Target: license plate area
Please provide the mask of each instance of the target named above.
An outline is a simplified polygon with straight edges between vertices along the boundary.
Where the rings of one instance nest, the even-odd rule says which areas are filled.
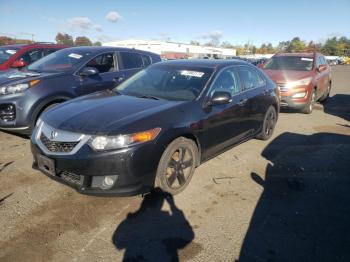
[[[38,155],[37,158],[38,164],[38,168],[43,172],[49,175],[54,176],[56,175],[55,170],[55,165],[54,160],[51,159],[47,157],[42,155]]]

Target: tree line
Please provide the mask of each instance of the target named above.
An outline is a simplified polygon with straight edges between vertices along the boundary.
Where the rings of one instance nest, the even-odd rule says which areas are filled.
[[[317,43],[313,41],[307,42],[296,37],[289,41],[282,41],[276,46],[274,46],[270,43],[263,43],[258,47],[249,43],[242,45],[234,45],[226,41],[221,43],[215,42],[216,43],[210,42],[203,44],[206,46],[229,48],[236,49],[237,55],[258,54],[272,54],[278,52],[290,52],[317,51],[323,53],[324,55],[343,56],[350,56],[350,38],[344,36],[340,37],[335,37],[329,38],[323,43]],[[62,44],[72,46],[101,46],[101,42],[92,42],[87,36],[79,36],[74,39],[71,35],[64,33],[58,33],[55,38],[57,44]],[[16,44],[21,43],[27,44],[32,42],[31,40],[21,39],[15,39],[4,36],[0,36],[0,45]],[[196,41],[191,41],[191,44],[200,45],[200,42]]]
[[[313,41],[307,42],[302,40],[298,37],[294,37],[291,41],[282,41],[276,46],[274,46],[270,43],[263,43],[259,48],[249,43],[243,45],[233,45],[228,42],[224,42],[219,46],[226,48],[232,48],[236,49],[237,55],[258,54],[272,54],[278,52],[310,52],[315,51],[323,53],[324,55],[335,56],[350,56],[350,38],[344,36],[340,37],[335,37],[329,38],[323,43],[317,43]]]
[[[79,36],[74,39],[71,35],[63,33],[58,33],[55,38],[57,44],[61,44],[71,46],[100,46],[103,44],[102,43],[98,41],[96,42],[92,42],[88,37],[84,36]],[[25,39],[17,39],[5,36],[0,36],[0,45],[24,44],[29,44],[33,43],[33,41]]]

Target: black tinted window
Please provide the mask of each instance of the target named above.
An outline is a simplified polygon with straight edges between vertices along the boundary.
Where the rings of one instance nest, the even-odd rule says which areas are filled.
[[[31,50],[22,55],[19,59],[19,60],[23,60],[26,64],[30,64],[38,60],[44,56],[43,54],[43,50]]]
[[[86,65],[86,67],[93,67],[95,68],[101,73],[109,72],[114,71],[115,67],[114,66],[114,54],[112,53],[107,53],[98,56],[89,61]]]
[[[136,53],[122,52],[120,52],[120,56],[122,64],[124,69],[130,69],[139,68],[143,67],[143,61],[141,55]]]
[[[240,67],[239,70],[239,74],[241,82],[245,90],[261,86],[264,84],[264,81],[254,69],[247,67]]]
[[[149,56],[143,55],[142,54],[143,66],[146,67],[151,64],[151,58]]]

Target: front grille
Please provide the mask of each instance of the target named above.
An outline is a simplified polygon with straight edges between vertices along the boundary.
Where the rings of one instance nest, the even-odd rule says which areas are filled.
[[[286,84],[278,84],[278,87],[281,92],[283,92],[287,91]]]
[[[40,138],[40,140],[45,147],[51,152],[62,153],[68,153],[72,151],[79,142],[66,142],[52,141],[47,138],[43,133],[41,133]]]
[[[81,186],[83,181],[83,180],[80,175],[75,174],[67,171],[61,171],[59,174],[60,177],[67,182],[73,184]]]
[[[0,105],[0,117],[3,121],[7,122],[8,121],[13,121],[15,119],[16,115],[16,110],[14,105],[10,104],[2,104],[4,105]]]

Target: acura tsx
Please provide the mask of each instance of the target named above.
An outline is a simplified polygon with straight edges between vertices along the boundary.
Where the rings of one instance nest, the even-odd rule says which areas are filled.
[[[243,61],[235,60],[228,61],[212,60],[179,60],[157,63],[139,72],[112,90],[99,92],[71,100],[55,107],[44,113],[37,122],[31,138],[31,147],[34,158],[33,168],[38,169],[53,179],[73,187],[82,193],[97,195],[133,195],[147,192],[156,186],[172,194],[180,193],[189,183],[197,166],[203,162],[244,141],[254,138],[265,140],[270,138],[274,130],[280,106],[278,90],[275,84],[259,69]]]

